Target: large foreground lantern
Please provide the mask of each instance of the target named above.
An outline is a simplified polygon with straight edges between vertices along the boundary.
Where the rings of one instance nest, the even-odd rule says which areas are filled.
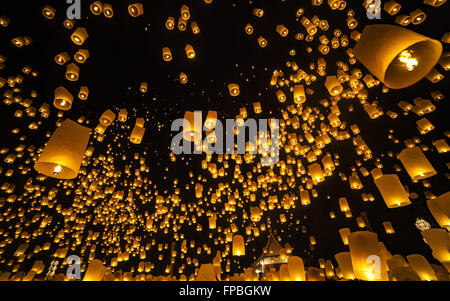
[[[397,175],[395,174],[385,174],[375,179],[374,182],[380,192],[388,208],[393,208],[406,206],[411,204],[408,193],[405,190]]]
[[[348,237],[350,254],[355,278],[368,281],[387,281],[386,265],[382,263],[383,258],[381,252],[376,233],[374,233],[367,231],[352,232]]]
[[[450,229],[450,191],[443,194],[436,198],[432,199],[428,199],[427,202],[428,207],[433,216],[441,227],[445,228]]]
[[[442,53],[442,44],[438,41],[432,39],[399,26],[393,25],[378,24],[365,26],[360,39],[353,49],[353,53],[358,60],[374,75],[389,88],[396,89],[405,88],[414,84],[429,74],[438,61]]]
[[[60,127],[55,130],[39,158],[34,167],[36,171],[47,176],[60,179],[72,179],[76,177],[80,168],[86,148],[88,144],[91,130],[67,118]]]
[[[437,173],[422,151],[419,146],[416,146],[411,148],[407,148],[401,151],[397,157],[401,161],[412,180],[416,181],[428,178],[433,176],[437,174]]]

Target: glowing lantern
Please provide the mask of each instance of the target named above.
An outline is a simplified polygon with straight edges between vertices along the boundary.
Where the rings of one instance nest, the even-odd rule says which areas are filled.
[[[230,95],[234,97],[239,95],[240,94],[240,90],[239,85],[233,83],[228,85],[228,88]]]
[[[164,47],[162,50],[163,59],[167,62],[172,60],[172,54],[169,48],[168,47]]]
[[[165,25],[168,30],[173,30],[175,25],[175,19],[172,17],[168,17],[168,19],[166,21]]]
[[[70,57],[68,53],[66,52],[62,52],[64,53],[61,53],[55,56],[55,60],[57,64],[62,65],[63,65],[68,61],[70,60]]]
[[[106,127],[110,126],[115,119],[116,118],[116,114],[109,109],[103,113],[99,119],[100,124],[101,124]]]
[[[438,61],[442,52],[442,46],[440,42],[421,35],[398,26],[378,24],[376,25],[369,25],[364,28],[361,39],[358,41],[353,50],[355,57],[364,65],[382,82],[389,88],[396,89],[404,88],[413,85],[427,75]],[[382,44],[384,47],[377,47]]]
[[[56,10],[52,7],[50,5],[46,5],[42,10],[42,13],[44,17],[50,20],[54,18],[56,13]]]
[[[283,25],[277,25],[276,27],[276,31],[283,37],[287,36],[289,32],[289,30]]]
[[[88,34],[85,28],[81,27],[78,27],[71,36],[71,40],[77,45],[82,45],[88,37]]]
[[[426,14],[420,9],[416,9],[410,13],[411,21],[412,24],[417,25],[423,22],[426,18]]]
[[[90,6],[90,11],[95,15],[100,15],[103,11],[103,6],[101,2],[99,1],[94,1]]]
[[[193,33],[194,34],[198,34],[200,33],[200,29],[198,25],[195,21],[192,21],[191,24],[191,29]]]
[[[293,93],[294,95],[294,102],[297,104],[301,104],[305,102],[306,100],[305,91],[303,85],[296,85],[295,84]]]
[[[420,147],[414,147],[410,148],[405,148],[397,157],[402,163],[412,180],[416,181],[428,178],[433,176],[437,174],[437,173],[426,157],[423,153]]]
[[[112,18],[114,14],[113,10],[112,5],[104,3],[103,6],[103,12],[104,16],[108,18]]]
[[[72,120],[66,119],[54,132],[47,143],[47,144],[34,166],[36,171],[47,176],[60,179],[72,179],[76,177],[80,168],[86,148],[88,144],[91,130],[88,128],[82,126]]]
[[[79,70],[80,70],[78,66],[73,63],[66,65],[66,72],[65,77],[70,81],[77,81],[79,77]]]
[[[86,100],[88,98],[89,94],[89,88],[86,86],[82,86],[79,91],[78,96],[80,100]]]
[[[404,189],[397,175],[393,174],[386,174],[375,179],[374,182],[383,198],[388,208],[393,208],[405,206],[411,204],[408,193]]]
[[[395,15],[396,14],[400,11],[401,7],[401,5],[396,2],[397,1],[392,0],[385,3],[383,9],[388,13],[391,15]]]
[[[254,30],[251,24],[247,24],[245,27],[245,30],[246,34],[250,35],[252,34]]]
[[[181,14],[181,16],[183,19],[184,20],[189,20],[190,18],[190,13],[189,8],[188,6],[183,4],[180,10]]]
[[[133,17],[137,17],[143,15],[144,13],[144,8],[142,3],[135,3],[128,6],[128,10],[129,14]]]
[[[195,52],[192,46],[188,44],[185,47],[185,51],[187,56],[189,59],[193,59],[195,56]]]
[[[302,258],[301,258],[297,256],[290,256],[288,259],[287,266],[289,277],[291,281],[306,281],[304,264]]]
[[[81,49],[77,51],[77,52],[74,56],[75,61],[79,63],[84,63],[89,57],[89,51],[84,49]]]
[[[344,245],[348,245],[348,237],[350,233],[351,235],[351,232],[349,228],[342,228],[338,230]]]
[[[391,223],[392,222],[387,221],[382,223],[385,230],[386,234],[394,234],[395,232],[395,231]]]
[[[131,135],[130,136],[130,141],[134,144],[140,144],[142,141],[143,137],[145,133],[145,128],[139,126],[135,126],[132,131]]]
[[[95,259],[89,263],[88,267],[84,276],[83,281],[101,281],[105,277],[107,270],[107,268],[103,265],[102,261],[98,259]]]
[[[360,231],[351,233],[348,237],[350,254],[353,270],[356,279],[368,281],[386,281],[387,279],[386,266],[382,262],[382,256],[376,233],[368,232],[369,231]]]
[[[412,254],[405,257],[408,261],[409,266],[417,273],[422,281],[434,281],[438,280],[436,276],[435,272],[429,263],[423,255],[417,254]]]
[[[441,227],[444,228],[450,229],[450,192],[446,192],[438,197],[430,199],[427,200],[427,205],[429,209],[433,216]]]
[[[217,121],[217,112],[215,111],[208,111],[208,113],[205,122],[205,126],[206,128],[211,130],[214,129]]]
[[[331,95],[334,96],[338,95],[343,91],[343,87],[342,86],[338,80],[336,76],[328,76],[326,77],[325,86]]]
[[[57,108],[64,111],[70,110],[73,102],[73,97],[71,93],[66,89],[61,86],[55,89],[53,105]]]
[[[120,109],[119,112],[118,116],[118,120],[123,123],[124,122],[127,120],[128,113],[126,109]]]
[[[448,271],[450,271],[450,237],[448,234],[447,230],[443,229],[436,229],[432,228],[427,230],[422,231],[421,234],[428,245],[429,245],[433,252],[433,256],[443,264]]]
[[[244,256],[245,254],[245,247],[244,238],[240,235],[234,235],[233,238],[233,247],[232,252],[233,256]]]
[[[265,48],[266,47],[268,43],[266,39],[264,37],[260,36],[259,36],[257,40],[259,45],[260,45],[261,48]]]
[[[183,123],[183,138],[188,141],[192,141],[197,142],[201,141],[202,134],[202,130],[201,113],[195,112],[186,111],[184,116]]]
[[[183,72],[181,72],[179,76],[179,80],[181,84],[186,84],[188,81],[188,76]]]
[[[350,253],[348,252],[340,252],[342,253],[335,254],[335,258],[338,264],[340,270],[344,279],[353,280],[355,279],[355,275],[354,275],[352,263]]]
[[[258,17],[262,17],[264,15],[264,11],[262,9],[256,8],[254,9],[253,10],[253,15],[257,16]]]

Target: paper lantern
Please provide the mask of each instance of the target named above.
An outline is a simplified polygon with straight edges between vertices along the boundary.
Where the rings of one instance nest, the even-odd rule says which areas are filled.
[[[382,262],[382,257],[376,234],[368,231],[357,231],[348,235],[350,253],[354,274],[356,279],[368,281],[384,281],[388,280],[386,269]]]
[[[127,120],[128,113],[126,109],[120,109],[119,112],[118,116],[118,120],[123,123],[124,122]]]
[[[288,35],[289,31],[284,25],[277,25],[276,28],[276,30],[282,37],[286,37]]]
[[[301,104],[305,102],[306,100],[305,91],[303,85],[295,85],[294,88],[293,94],[294,98],[294,102],[297,104]]]
[[[217,120],[217,112],[215,111],[208,111],[208,113],[205,122],[204,126],[208,129],[212,130],[213,128],[214,130]]]
[[[113,10],[112,5],[104,3],[103,6],[103,12],[104,16],[108,18],[112,18],[114,14]]]
[[[70,57],[68,53],[67,52],[63,52],[55,56],[55,62],[60,65],[63,65],[70,60]]]
[[[393,174],[385,174],[375,179],[374,182],[383,198],[388,208],[393,208],[406,206],[411,204],[408,193],[404,189],[397,175]]]
[[[266,47],[268,43],[266,39],[264,37],[260,36],[259,36],[257,40],[259,45],[261,48],[265,48]]]
[[[445,3],[446,3],[447,0],[424,0],[423,3],[431,6],[438,7]]]
[[[433,256],[443,264],[446,268],[449,273],[450,271],[450,237],[448,234],[447,230],[443,229],[437,229],[434,228],[422,231],[421,234],[428,245],[429,245],[433,252]]]
[[[162,50],[163,59],[167,62],[172,60],[172,55],[171,51],[168,47],[164,47]]]
[[[71,36],[71,40],[77,45],[82,45],[88,37],[88,34],[85,28],[81,27],[78,27]]]
[[[342,274],[343,278],[350,280],[354,280],[355,276],[353,270],[352,262],[350,254],[350,252],[342,252],[335,254],[335,258],[338,264],[340,270]]]
[[[73,102],[73,97],[71,93],[66,89],[61,86],[55,89],[53,105],[60,110],[65,111],[70,110]]]
[[[78,94],[78,98],[81,100],[86,100],[88,98],[89,94],[89,88],[86,86],[81,86]]]
[[[251,24],[247,24],[245,27],[245,30],[246,34],[250,35],[252,34],[254,30]]]
[[[179,80],[181,84],[186,84],[188,81],[188,76],[183,72],[181,72],[179,76]]]
[[[44,5],[46,6],[42,9],[42,13],[44,17],[50,20],[54,18],[56,13],[56,9],[55,9],[49,5]]]
[[[391,15],[395,15],[396,14],[400,11],[401,7],[401,5],[396,2],[397,1],[392,0],[385,3],[383,9],[388,13]]]
[[[200,29],[198,25],[195,21],[192,21],[191,24],[191,29],[193,33],[194,34],[198,34],[200,33]]]
[[[440,42],[398,26],[392,25],[376,24],[378,25],[369,25],[364,28],[361,39],[356,44],[353,50],[355,57],[374,75],[389,88],[396,89],[405,88],[414,84],[426,76],[438,61],[442,52],[442,46]]]
[[[427,200],[427,205],[429,209],[433,216],[441,227],[444,228],[450,229],[450,192],[446,192],[438,197],[430,199]]]
[[[239,85],[235,84],[236,83],[232,83],[228,85],[228,88],[230,95],[234,97],[239,95],[240,93],[240,89]]]
[[[234,235],[233,238],[233,247],[232,252],[233,256],[244,256],[245,254],[245,247],[244,238],[240,235]]]
[[[288,258],[287,267],[289,277],[291,281],[306,281],[304,264],[302,258],[301,258],[297,256],[291,256]]]
[[[185,31],[187,27],[187,21],[185,20],[181,17],[178,20],[178,25],[177,25],[179,30],[181,31]]]
[[[186,111],[184,116],[183,123],[183,138],[188,141],[199,142],[201,142],[202,134],[202,119],[201,112],[194,112]]]
[[[198,274],[195,280],[196,281],[216,281],[217,279],[215,270],[213,264],[202,264],[199,269]]]
[[[258,8],[254,8],[256,9],[253,9],[253,15],[257,16],[258,17],[262,17],[264,14],[264,10]]]
[[[427,260],[423,255],[417,254],[413,254],[406,256],[407,261],[408,260],[409,265],[418,275],[422,281],[434,281],[438,280],[435,273],[433,269]]]
[[[102,14],[103,10],[103,6],[101,2],[99,1],[94,1],[90,6],[90,10],[94,15],[98,15]]]
[[[67,118],[54,132],[47,143],[47,144],[34,166],[35,170],[46,176],[61,179],[72,179],[76,177],[80,168],[86,148],[88,144],[91,130]]]
[[[175,25],[175,19],[172,17],[168,17],[168,19],[166,21],[165,25],[168,30],[173,30]]]
[[[109,109],[103,113],[99,119],[100,124],[107,127],[110,126],[115,119],[116,118],[116,114]]]
[[[83,281],[102,281],[106,275],[107,269],[103,264],[101,260],[97,259],[93,259],[89,264],[83,279]]]
[[[131,16],[136,18],[136,17],[140,16],[144,14],[144,8],[142,3],[135,3],[128,6],[128,11]]]
[[[139,126],[135,126],[132,131],[131,135],[130,136],[130,141],[134,144],[140,144],[142,141],[143,137],[145,133],[145,128]]]
[[[348,245],[348,236],[351,232],[352,231],[348,228],[342,228],[338,230],[344,245]]]
[[[73,63],[66,65],[66,71],[65,76],[67,80],[72,81],[77,81],[79,78],[79,72],[80,68],[76,65]]]
[[[420,148],[416,146],[417,147],[408,148],[404,149],[397,157],[402,163],[412,180],[416,181],[428,178],[433,176],[437,174],[437,173],[424,154]]]
[[[331,96],[335,96],[340,94],[343,90],[343,88],[342,86],[339,82],[336,76],[327,76],[325,83],[325,86],[329,92]]]
[[[187,44],[185,47],[185,51],[187,56],[189,59],[193,59],[195,56],[196,55],[192,45],[191,47],[191,45]]]
[[[426,14],[420,9],[416,9],[410,13],[411,21],[412,24],[417,25],[423,22],[426,18]]]
[[[90,55],[89,56],[89,51],[85,49],[79,49],[75,55],[74,56],[75,61],[81,64],[82,63],[83,63],[88,59]]]
[[[394,234],[395,232],[395,231],[391,223],[392,222],[387,221],[382,223],[385,230],[386,234]]]
[[[188,6],[183,4],[180,10],[181,16],[183,19],[184,20],[189,20],[190,18],[190,13],[189,8]]]

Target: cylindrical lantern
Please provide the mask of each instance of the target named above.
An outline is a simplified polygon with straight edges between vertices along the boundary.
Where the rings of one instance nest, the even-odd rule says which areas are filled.
[[[245,254],[245,247],[244,238],[240,235],[234,235],[233,238],[233,248],[232,250],[233,256],[244,256]]]
[[[143,138],[145,132],[145,128],[137,126],[135,126],[132,131],[132,132],[130,136],[130,141],[134,144],[140,144]]]
[[[355,46],[353,52],[356,58],[373,74],[388,87],[394,89],[398,89],[405,88],[414,84],[426,76],[438,61],[442,53],[442,46],[440,42],[406,29],[399,26],[382,24],[367,25],[363,31],[362,36]]]
[[[88,37],[88,34],[85,28],[81,27],[78,27],[71,36],[71,40],[77,45],[82,45]]]
[[[55,89],[53,106],[54,105],[57,109],[64,111],[70,110],[73,102],[73,97],[71,93],[66,89],[61,86]]]
[[[306,281],[304,264],[302,258],[301,258],[297,256],[289,256],[287,265],[289,276],[291,281]]]
[[[133,17],[137,17],[143,15],[144,13],[144,8],[142,3],[135,3],[128,6],[128,10],[129,14]]]
[[[408,261],[410,267],[418,274],[422,281],[434,281],[438,280],[436,276],[435,272],[427,260],[423,255],[417,254],[412,254],[405,257]]]
[[[109,109],[103,113],[99,119],[100,124],[101,124],[106,127],[111,125],[114,120],[115,120],[116,114]]]
[[[344,278],[350,280],[354,280],[355,276],[353,270],[352,262],[350,254],[350,252],[343,252],[335,254],[335,258],[337,262],[341,272]]]
[[[86,148],[88,144],[91,130],[67,118],[54,132],[50,138],[34,167],[36,171],[47,176],[60,179],[72,179],[76,177],[80,168]]]
[[[411,204],[408,193],[404,189],[404,188],[396,174],[385,174],[375,179],[374,182],[383,198],[388,208],[395,208],[405,206]]]
[[[352,232],[348,237],[350,254],[354,273],[356,279],[370,281],[387,281],[388,279],[385,265],[381,261],[383,260],[380,249],[376,233],[365,231]]]
[[[450,230],[450,191],[435,198],[427,200],[427,205],[431,213],[438,223],[442,228],[446,228]]]
[[[415,146],[417,147],[407,148],[401,151],[401,152],[397,157],[402,163],[412,180],[416,181],[428,178],[433,176],[437,174],[437,173],[426,157],[423,153],[419,146]]]
[[[240,92],[240,88],[239,85],[235,84],[236,83],[232,83],[228,85],[228,89],[231,96],[238,96]]]
[[[106,275],[107,269],[103,264],[101,260],[97,259],[94,259],[93,261],[89,263],[88,267],[84,276],[83,281],[101,281],[104,277]]]
[[[340,94],[343,90],[343,86],[340,84],[336,76],[327,76],[326,78],[325,85],[331,96],[335,96]]]

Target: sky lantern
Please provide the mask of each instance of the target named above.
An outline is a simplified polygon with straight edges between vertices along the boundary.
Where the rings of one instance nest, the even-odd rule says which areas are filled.
[[[72,179],[76,177],[80,168],[81,164],[89,139],[91,130],[67,118],[54,132],[40,156],[34,167],[39,172],[50,177],[62,179]]]

